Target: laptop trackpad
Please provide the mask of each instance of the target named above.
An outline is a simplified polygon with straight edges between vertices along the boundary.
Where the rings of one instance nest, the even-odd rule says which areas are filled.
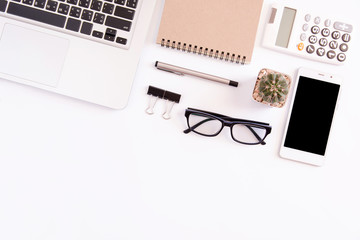
[[[56,86],[58,82],[69,45],[69,40],[41,32],[9,24],[5,24],[0,41],[0,72],[23,79],[32,81],[50,86]]]

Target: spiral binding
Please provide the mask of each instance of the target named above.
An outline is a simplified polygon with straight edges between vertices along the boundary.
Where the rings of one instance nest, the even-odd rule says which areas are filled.
[[[242,56],[229,53],[230,52],[224,53],[226,52],[222,51],[211,49],[200,47],[196,45],[189,44],[173,41],[162,39],[160,45],[163,47],[175,49],[184,51],[185,52],[193,52],[194,54],[199,53],[197,54],[207,56],[216,58],[217,59],[233,62],[236,62],[237,64],[241,63],[242,65],[245,64],[246,58],[246,56]]]

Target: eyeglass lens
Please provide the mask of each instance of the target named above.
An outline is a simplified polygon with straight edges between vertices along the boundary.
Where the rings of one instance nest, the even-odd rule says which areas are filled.
[[[188,119],[189,127],[190,127],[192,131],[205,135],[210,136],[216,135],[222,128],[222,122],[217,119],[207,116],[200,115],[198,114],[193,113],[191,114],[190,114]]]
[[[261,142],[262,142],[266,135],[266,129],[262,127],[252,125],[236,124],[232,126],[232,135],[234,139],[240,142],[244,143],[255,144]]]

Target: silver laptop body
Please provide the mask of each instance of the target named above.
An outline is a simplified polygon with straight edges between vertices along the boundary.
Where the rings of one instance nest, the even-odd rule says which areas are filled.
[[[59,1],[51,0],[0,0],[0,78],[17,82],[116,109],[124,108],[127,103],[140,56],[155,5],[156,0],[63,0]]]

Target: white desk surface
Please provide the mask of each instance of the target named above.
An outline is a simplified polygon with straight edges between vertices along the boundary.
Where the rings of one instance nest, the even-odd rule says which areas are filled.
[[[359,93],[360,89],[359,68],[359,17],[357,0],[319,1],[304,0],[299,2],[305,8],[349,19],[355,28],[347,62],[342,66],[334,66],[285,55],[261,47],[262,32],[271,1],[265,1],[251,65],[242,66],[164,48],[155,44],[162,4],[159,0],[140,63],[128,107],[122,111],[112,110],[4,80],[0,80],[0,239],[9,240],[96,240],[120,239],[125,240],[196,240],[269,239],[284,240],[337,239],[360,240],[360,167],[359,146],[360,128]],[[315,167],[279,158],[278,152],[289,104],[281,109],[271,108],[253,101],[251,95],[258,71],[265,66],[294,76],[300,66],[312,68],[340,75],[344,78],[341,99],[328,149],[328,157],[323,167]],[[237,117],[269,122],[274,127],[265,146],[247,146],[233,142],[227,129],[214,139],[181,132],[186,128],[184,112],[188,106]],[[241,85],[237,88],[191,77],[181,77],[154,69],[155,60],[163,61],[239,81]],[[179,93],[182,101],[174,106],[171,120],[163,120],[164,102],[157,101],[154,115],[146,115],[145,110],[148,103],[147,88],[151,85]],[[293,1],[279,1],[289,4]]]

